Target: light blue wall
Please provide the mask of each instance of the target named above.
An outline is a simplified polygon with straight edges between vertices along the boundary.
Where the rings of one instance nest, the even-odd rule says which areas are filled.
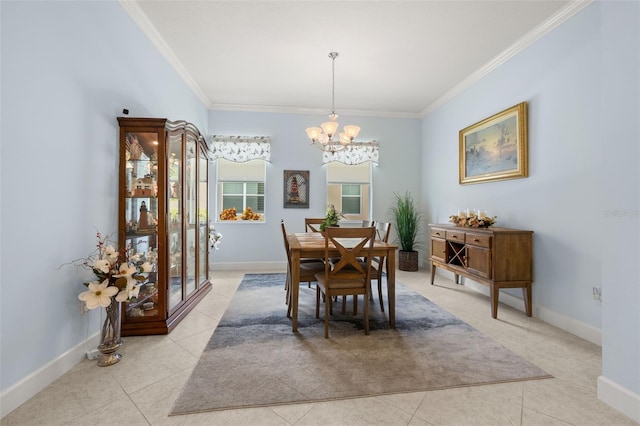
[[[262,263],[285,262],[284,248],[279,227],[281,218],[285,220],[288,232],[304,232],[304,218],[324,216],[326,209],[326,173],[322,161],[322,153],[312,146],[305,133],[305,128],[318,125],[327,119],[325,115],[315,115],[272,113],[256,113],[221,111],[210,111],[208,128],[211,134],[251,136],[270,136],[272,140],[272,161],[267,167],[266,196],[266,223],[251,223],[237,222],[216,224],[216,229],[223,234],[221,249],[213,254],[213,264],[226,267],[233,263]],[[357,140],[378,140],[380,144],[380,161],[378,166],[373,168],[373,208],[372,215],[375,220],[390,220],[389,211],[394,192],[410,190],[418,198],[420,187],[420,148],[420,120],[361,117],[352,117],[340,114],[340,124],[358,124],[362,130]],[[310,170],[310,209],[283,209],[283,170]],[[215,178],[215,167],[211,175]],[[215,196],[213,192],[211,204]]]
[[[640,1],[602,5],[601,31],[603,48],[601,53],[602,75],[601,106],[602,116],[599,122],[604,123],[598,134],[601,138],[600,151],[602,158],[602,196],[601,209],[606,213],[603,220],[602,269],[603,302],[602,312],[603,348],[603,376],[634,392],[640,401],[640,134]],[[635,408],[636,420],[640,422],[640,402]]]
[[[498,216],[499,226],[534,230],[534,314],[566,327],[576,322],[598,331],[602,326],[604,372],[610,379],[637,394],[640,390],[640,341],[638,252],[639,190],[638,120],[640,116],[638,86],[639,29],[638,2],[595,2],[424,119],[422,126],[422,172],[423,178],[422,197],[432,222],[445,222],[457,208],[483,208]],[[523,101],[529,102],[529,178],[464,186],[458,184],[458,130]],[[594,286],[602,286],[603,304],[595,301],[591,293]],[[612,218],[609,212],[618,209],[630,212],[624,217]],[[522,299],[521,291],[509,291],[513,295]]]
[[[86,275],[70,267],[58,269],[61,264],[88,255],[95,247],[95,227],[106,234],[117,230],[118,158],[118,131],[116,117],[127,107],[131,116],[163,117],[190,120],[206,131],[207,110],[117,2],[2,2],[1,6],[2,97],[1,102],[1,204],[0,359],[0,389],[4,391],[73,348],[99,330],[99,310],[82,316],[77,298]]]

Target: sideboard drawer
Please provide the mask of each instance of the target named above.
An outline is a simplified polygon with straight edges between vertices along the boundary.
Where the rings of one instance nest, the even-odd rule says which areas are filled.
[[[446,230],[446,239],[450,241],[455,241],[460,243],[464,243],[465,241],[465,232],[463,231],[451,230]]]
[[[440,238],[445,239],[446,233],[446,232],[444,229],[432,228],[431,232],[431,236],[434,238]]]
[[[481,247],[490,248],[491,246],[491,236],[489,235],[482,234],[466,233],[466,243],[472,245]]]

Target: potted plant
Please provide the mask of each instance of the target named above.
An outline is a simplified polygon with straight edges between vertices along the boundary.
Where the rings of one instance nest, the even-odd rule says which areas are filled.
[[[335,209],[334,205],[330,204],[328,207],[326,215],[324,219],[323,223],[321,223],[319,227],[321,231],[324,231],[327,226],[339,226],[339,221],[341,216],[344,217],[341,213],[338,213]]]
[[[417,240],[418,229],[421,218],[421,214],[411,194],[408,191],[404,194],[394,193],[396,204],[392,207],[392,211],[400,244],[399,257],[399,269],[405,271],[418,271],[418,252],[416,249],[421,245]]]

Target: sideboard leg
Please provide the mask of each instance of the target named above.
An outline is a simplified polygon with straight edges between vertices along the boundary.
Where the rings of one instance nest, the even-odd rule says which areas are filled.
[[[528,317],[532,317],[532,283],[528,282],[524,288],[523,286],[523,294],[525,305],[526,314]]]
[[[431,285],[434,285],[435,273],[436,266],[432,263],[431,268]]]
[[[493,319],[497,319],[498,300],[499,292],[499,287],[498,287],[493,283],[491,283],[489,287],[490,287],[491,313]]]

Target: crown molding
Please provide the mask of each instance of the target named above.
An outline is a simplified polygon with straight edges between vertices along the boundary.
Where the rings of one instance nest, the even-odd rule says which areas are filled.
[[[510,59],[547,34],[593,2],[593,0],[577,0],[569,4],[545,21],[527,33],[512,45],[486,64],[454,87],[437,100],[422,111],[419,115],[421,119],[455,97],[506,62]]]
[[[118,0],[118,2],[138,25],[149,38],[156,47],[172,66],[184,81],[191,89],[194,93],[207,108],[211,105],[211,101],[202,90],[188,71],[183,65],[173,51],[153,25],[139,6],[137,2],[132,0]]]

